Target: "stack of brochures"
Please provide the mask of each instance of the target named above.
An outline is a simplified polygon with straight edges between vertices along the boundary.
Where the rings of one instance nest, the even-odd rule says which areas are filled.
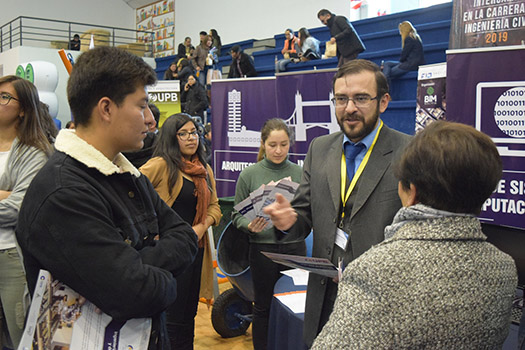
[[[263,208],[274,202],[276,193],[282,194],[288,201],[292,200],[299,185],[298,183],[294,182],[288,177],[280,180],[279,181],[261,185],[258,189],[250,193],[249,197],[237,204],[234,208],[236,210],[251,222],[253,220],[258,217],[262,217],[268,222],[267,229],[273,226],[269,217],[263,212]]]
[[[40,270],[23,335],[18,350],[51,350],[60,349],[83,350],[147,350],[151,329],[151,318],[139,318],[122,321],[113,320],[109,315],[103,313],[73,290],[57,280],[54,280],[48,271]]]

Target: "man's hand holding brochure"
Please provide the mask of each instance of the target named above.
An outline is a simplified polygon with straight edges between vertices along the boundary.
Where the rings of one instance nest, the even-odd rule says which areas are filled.
[[[292,201],[299,184],[294,182],[288,177],[275,182],[271,182],[265,185],[262,185],[233,208],[249,220],[251,224],[259,225],[256,219],[261,218],[267,223],[263,226],[266,229],[273,226],[272,222],[268,214],[264,213],[263,209],[267,206],[275,202],[277,193],[281,194],[288,202]],[[326,259],[265,252],[260,252],[273,261],[280,264],[318,274],[334,279],[336,281],[340,280],[342,271],[340,262],[338,268]]]

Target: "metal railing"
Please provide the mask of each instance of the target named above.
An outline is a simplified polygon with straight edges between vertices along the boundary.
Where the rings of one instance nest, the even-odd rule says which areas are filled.
[[[144,31],[84,23],[63,21],[32,17],[20,16],[0,27],[0,53],[18,46],[29,46],[62,49],[68,49],[69,45],[75,34],[79,35],[81,39],[82,51],[85,45],[89,46],[92,34],[95,42],[95,46],[115,46],[124,48],[132,51],[140,56],[154,57],[154,45],[152,44],[154,37],[154,32]]]

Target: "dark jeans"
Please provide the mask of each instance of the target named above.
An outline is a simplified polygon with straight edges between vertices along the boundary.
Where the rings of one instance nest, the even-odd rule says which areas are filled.
[[[250,243],[249,254],[250,269],[252,276],[255,297],[253,309],[252,337],[255,350],[263,350],[267,348],[268,326],[270,308],[273,295],[274,285],[281,276],[280,271],[291,269],[289,267],[275,263],[260,253],[262,251],[286,254],[295,255],[306,255],[306,247],[304,241],[299,243],[283,244],[264,244]]]
[[[525,305],[522,310],[522,317],[521,317],[519,330],[518,337],[518,350],[525,350]]]
[[[348,62],[357,58],[358,54],[359,53],[357,53],[344,57],[343,55],[339,55],[338,58],[338,63],[337,67],[341,67],[343,64]]]
[[[401,63],[399,62],[392,61],[388,61],[383,63],[383,72],[389,81],[390,83],[391,78],[396,78],[401,76],[407,73],[409,71],[399,68],[399,67]]]
[[[203,256],[204,248],[199,248],[198,252],[193,263],[180,275],[176,277],[177,283],[177,297],[175,302],[167,309],[166,316],[168,334],[170,341],[172,350],[189,349],[193,349],[195,321],[195,317],[197,313]]]

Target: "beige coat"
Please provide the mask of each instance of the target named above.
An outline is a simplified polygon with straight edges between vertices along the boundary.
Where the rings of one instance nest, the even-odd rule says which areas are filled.
[[[169,192],[168,180],[169,176],[167,164],[163,158],[159,157],[154,157],[141,167],[140,170],[151,182],[161,198],[171,207],[180,193],[182,186],[182,172],[180,172],[170,195]],[[206,233],[199,243],[205,246],[201,279],[200,296],[210,300],[213,296],[213,264],[210,246]],[[208,206],[208,216],[214,220],[213,225],[218,225],[222,216],[217,195],[215,181],[211,167],[208,164],[206,167],[208,172],[211,186],[211,193],[210,202]],[[190,181],[192,177],[187,177]]]

